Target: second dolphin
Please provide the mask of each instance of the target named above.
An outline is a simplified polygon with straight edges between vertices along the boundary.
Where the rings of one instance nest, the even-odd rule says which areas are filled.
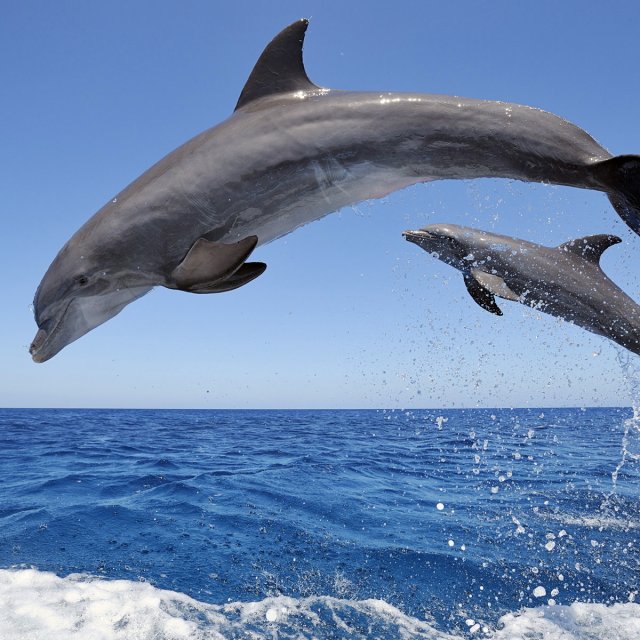
[[[404,232],[407,240],[416,244],[439,259],[461,271],[469,293],[481,307],[497,315],[503,315],[495,300],[495,296],[531,306],[610,339],[640,356],[640,307],[605,275],[599,264],[602,253],[609,247],[620,242],[620,238],[610,235],[595,235],[569,241],[554,248],[550,248],[515,238],[451,224],[434,224],[415,231]]]

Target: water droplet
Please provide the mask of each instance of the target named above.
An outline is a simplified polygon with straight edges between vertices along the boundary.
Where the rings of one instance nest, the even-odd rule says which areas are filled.
[[[272,607],[273,608],[269,608],[266,612],[266,618],[268,622],[275,622],[278,618],[278,613],[276,609]]]

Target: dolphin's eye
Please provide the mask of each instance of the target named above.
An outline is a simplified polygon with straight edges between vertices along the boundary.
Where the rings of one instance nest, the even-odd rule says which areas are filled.
[[[83,275],[82,275],[77,278],[77,284],[81,286],[82,286],[86,285],[89,281],[89,279],[87,276]]]

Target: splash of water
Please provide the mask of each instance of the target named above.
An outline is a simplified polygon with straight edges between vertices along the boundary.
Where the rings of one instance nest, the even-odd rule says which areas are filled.
[[[628,461],[640,462],[640,363],[636,357],[624,349],[618,349],[617,359],[623,372],[624,378],[629,386],[631,391],[633,416],[623,422],[624,431],[621,442],[621,459],[611,475],[613,488],[611,493],[615,493],[620,472]]]

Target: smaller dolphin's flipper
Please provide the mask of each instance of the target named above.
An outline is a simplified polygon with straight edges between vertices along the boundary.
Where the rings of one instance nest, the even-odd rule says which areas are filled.
[[[267,266],[266,263],[256,262],[254,263],[245,263],[229,277],[223,280],[208,286],[198,286],[189,290],[192,293],[202,294],[219,293],[230,291],[238,288],[247,284],[259,276],[265,271]]]
[[[213,242],[200,238],[195,242],[183,260],[171,273],[171,281],[175,288],[187,291],[202,290],[229,278],[242,266],[257,244],[258,238],[254,235],[233,244],[228,244]]]
[[[640,155],[621,155],[593,164],[593,170],[597,179],[608,193],[609,199],[616,211],[625,222],[636,234],[640,235]]]
[[[623,241],[617,236],[605,234],[599,234],[571,240],[558,246],[558,249],[570,252],[591,262],[596,265],[599,265],[600,258],[604,251],[610,247]]]
[[[478,269],[472,269],[470,273],[464,274],[464,281],[468,291],[476,303],[484,309],[499,316],[503,315],[495,300],[495,296],[514,301],[520,301],[519,296],[512,291],[501,277],[484,272]]]
[[[494,295],[486,288],[471,274],[465,273],[464,276],[464,281],[468,291],[471,296],[478,305],[484,309],[496,315],[500,316],[504,315],[496,303]]]
[[[472,277],[483,287],[495,296],[505,299],[517,302],[520,302],[520,297],[509,288],[504,279],[496,275],[487,273],[477,269],[472,269],[471,272]]]

